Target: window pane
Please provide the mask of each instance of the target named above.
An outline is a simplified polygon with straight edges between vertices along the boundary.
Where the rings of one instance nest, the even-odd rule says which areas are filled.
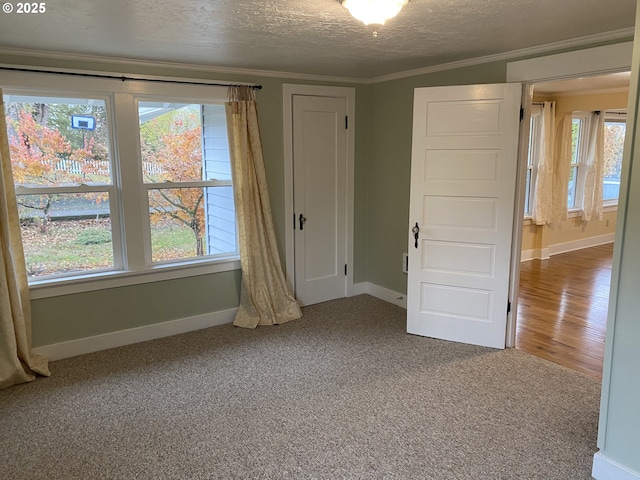
[[[534,164],[534,146],[538,140],[536,137],[536,125],[537,117],[532,116],[530,120],[529,142],[528,149],[528,165],[531,166]]]
[[[15,184],[22,186],[55,186],[85,184],[111,184],[111,176],[108,123],[105,101],[96,99],[58,98],[43,96],[28,96],[6,95],[5,104],[11,160]]]
[[[99,193],[40,195],[17,195],[22,236],[25,253],[27,269],[29,277],[38,277],[66,273],[83,272],[114,267],[114,263],[108,193]]]
[[[531,215],[531,182],[532,170],[530,167],[527,171],[526,176],[526,181],[525,204],[525,215]]]
[[[568,187],[568,208],[576,208],[576,195],[577,185],[578,167],[573,165],[570,170],[569,182]]]
[[[154,189],[149,191],[152,255],[152,262],[158,262],[191,258],[207,255],[237,253],[235,218],[235,212],[232,187],[210,187],[208,188],[188,188]]]
[[[605,160],[603,186],[603,200],[614,200],[619,197],[620,181],[626,124],[623,122],[605,122],[604,162]]]
[[[573,164],[578,163],[579,159],[578,158],[578,148],[581,126],[582,121],[578,118],[572,118],[572,150],[571,163]]]

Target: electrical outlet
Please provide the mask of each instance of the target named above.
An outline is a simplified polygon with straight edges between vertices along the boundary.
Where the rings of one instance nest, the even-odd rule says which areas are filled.
[[[408,273],[408,253],[403,253],[403,260],[402,269],[403,273]]]

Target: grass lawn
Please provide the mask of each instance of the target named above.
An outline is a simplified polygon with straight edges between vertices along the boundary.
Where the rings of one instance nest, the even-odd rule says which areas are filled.
[[[109,219],[95,219],[93,220],[73,220],[49,222],[45,230],[41,225],[28,223],[21,226],[28,276],[34,277],[73,272],[79,272],[104,268],[114,268],[113,246],[111,240],[111,225]],[[196,253],[195,238],[191,230],[186,226],[166,222],[152,225],[152,239],[153,261],[157,262],[174,259],[194,257]]]

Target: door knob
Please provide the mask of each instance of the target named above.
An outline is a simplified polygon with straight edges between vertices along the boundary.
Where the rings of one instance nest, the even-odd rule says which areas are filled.
[[[418,242],[420,229],[418,225],[418,223],[416,223],[412,230],[415,240],[415,248],[418,248]]]
[[[306,222],[306,218],[302,215],[304,214],[300,214],[299,217],[299,227],[301,231],[304,229],[304,225]]]

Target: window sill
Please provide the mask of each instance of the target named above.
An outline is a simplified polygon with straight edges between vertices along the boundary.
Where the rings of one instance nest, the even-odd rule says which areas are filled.
[[[617,202],[615,203],[607,204],[603,205],[603,213],[615,212],[618,208]],[[570,218],[582,217],[582,209],[569,209],[567,217]],[[525,216],[523,219],[523,226],[529,226],[534,225],[533,218],[530,216]]]
[[[32,300],[120,287],[189,277],[236,270],[241,269],[239,257],[235,255],[222,259],[218,259],[214,262],[210,261],[196,261],[187,263],[166,265],[158,265],[143,271],[110,271],[67,277],[60,279],[35,280],[29,283],[30,296]]]

